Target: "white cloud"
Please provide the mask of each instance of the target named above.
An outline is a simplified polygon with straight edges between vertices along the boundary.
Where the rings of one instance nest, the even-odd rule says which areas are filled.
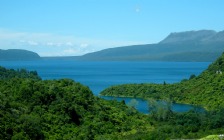
[[[52,42],[47,42],[46,45],[49,46],[54,46],[54,43]]]
[[[39,43],[34,41],[28,40],[19,40],[19,43],[22,43],[24,45],[36,46],[40,44]]]
[[[109,40],[100,39],[88,38],[83,38],[72,36],[65,36],[53,34],[45,33],[37,33],[21,32],[17,32],[8,30],[0,29],[0,49],[24,49],[36,52],[40,55],[43,56],[60,56],[83,55],[83,54],[95,51],[101,50],[107,48],[123,46],[138,44],[142,44],[142,42],[127,41]]]
[[[29,45],[36,46],[39,44],[37,42],[33,41],[29,41],[27,42]]]
[[[25,40],[20,40],[19,42],[23,43],[27,42]]]
[[[84,43],[80,44],[81,49],[82,48],[85,48],[89,46],[89,44],[85,43]]]
[[[72,54],[70,55],[77,53],[77,50],[70,48],[63,51],[64,54]]]
[[[73,46],[73,43],[69,42],[66,42],[66,45],[69,46]]]
[[[59,47],[62,46],[63,46],[67,43],[55,43],[55,46]]]

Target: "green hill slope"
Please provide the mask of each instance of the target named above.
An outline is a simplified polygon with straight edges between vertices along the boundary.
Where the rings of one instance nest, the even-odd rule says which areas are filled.
[[[117,139],[138,133],[148,133],[153,130],[153,127],[148,123],[143,114],[139,113],[135,110],[127,107],[124,103],[120,103],[115,101],[107,101],[94,96],[89,88],[71,80],[66,79],[56,80],[48,80],[42,81],[35,72],[30,72],[23,70],[18,71],[10,70],[0,67],[0,139],[21,139],[25,140],[32,139],[89,139],[87,140],[96,139],[106,139],[110,138]]]
[[[0,48],[0,60],[35,60],[40,59],[40,56],[36,53],[30,51],[17,49],[1,50]]]
[[[169,98],[175,102],[188,103],[192,104],[201,105],[207,108],[212,109],[216,109],[224,107],[224,101],[223,103],[224,95],[224,54],[215,61],[215,62],[210,65],[207,70],[206,70],[197,77],[191,76],[189,80],[183,80],[182,82],[174,84],[129,84],[123,85],[113,86],[101,92],[101,95],[114,96],[125,96],[129,97],[150,98],[160,99]]]
[[[68,79],[54,80],[41,80],[35,71],[17,70],[10,70],[0,67],[0,139],[9,140],[9,139],[16,140],[20,139],[25,140],[32,139],[30,140],[59,139],[79,139],[89,140],[93,139],[100,140],[104,139],[113,140],[148,140],[201,138],[210,135],[224,134],[224,119],[223,121],[224,110],[204,112],[197,112],[197,110],[193,110],[185,113],[176,113],[169,110],[169,107],[155,109],[152,114],[146,115],[137,112],[133,107],[129,107],[125,105],[125,102],[107,101],[94,96],[88,87],[81,85],[81,84]],[[209,72],[214,73],[218,69],[224,69],[218,64],[223,63],[222,58],[212,65],[206,73]],[[150,91],[154,93],[156,88],[160,89],[160,87],[155,85],[150,85],[151,87],[155,87],[154,91]],[[163,96],[159,94],[154,94],[159,97]],[[129,85],[130,89],[131,89],[135,86]],[[141,88],[135,91],[137,91],[144,88]]]

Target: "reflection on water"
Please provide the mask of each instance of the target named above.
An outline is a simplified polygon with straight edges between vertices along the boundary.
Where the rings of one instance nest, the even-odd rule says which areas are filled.
[[[126,104],[129,104],[132,99],[133,99],[137,100],[138,104],[137,103],[136,109],[141,112],[147,114],[149,113],[148,104],[149,103],[145,100],[137,98],[124,97],[120,97],[104,96],[99,96],[102,98],[108,100],[115,100],[120,101],[124,100]],[[203,111],[204,109],[200,107],[192,105],[186,104],[173,103],[172,106],[172,110],[175,112],[186,112],[193,109],[197,109]]]

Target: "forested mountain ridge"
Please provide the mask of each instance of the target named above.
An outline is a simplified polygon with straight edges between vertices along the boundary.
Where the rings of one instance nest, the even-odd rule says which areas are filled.
[[[17,49],[1,50],[0,48],[0,60],[36,60],[40,59],[40,57],[37,53],[25,50]]]
[[[220,57],[213,63],[203,72],[198,76],[192,75],[189,80],[185,79],[180,82],[181,83],[169,84],[165,83],[161,84],[127,84],[123,85],[113,86],[101,92],[101,95],[114,96],[118,96],[137,97],[146,99],[149,98],[161,99],[168,98],[175,102],[188,103],[190,104],[201,105],[209,109],[214,109],[223,108],[224,104],[223,100],[224,98],[224,52],[221,57]]]
[[[197,31],[192,31],[176,33],[172,33],[162,41],[156,44],[151,44],[137,45],[121,47],[107,49],[96,52],[86,54],[74,59],[83,60],[98,60],[105,61],[109,60],[120,61],[130,60],[135,61],[188,61],[207,61],[211,62],[218,58],[224,50],[224,31],[217,32],[210,30],[201,30]]]

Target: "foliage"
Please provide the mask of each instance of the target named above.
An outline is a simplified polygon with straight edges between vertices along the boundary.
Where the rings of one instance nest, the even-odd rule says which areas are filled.
[[[0,80],[6,79],[17,78],[29,78],[39,80],[41,79],[38,75],[36,71],[28,71],[25,69],[16,70],[12,69],[9,70],[5,68],[0,66]]]
[[[224,113],[224,104],[223,100],[224,96],[224,52],[223,55],[208,67],[209,68],[198,76],[191,75],[188,81],[186,78],[179,83],[171,84],[127,84],[123,85],[113,86],[101,92],[101,95],[117,96],[124,97],[135,97],[147,99],[149,100],[149,107],[150,113],[148,116],[150,124],[156,128],[152,131],[146,134],[137,133],[131,136],[127,136],[128,139],[150,139],[154,140],[167,139],[196,139],[210,135],[216,135],[224,133],[224,123],[223,119]],[[174,113],[170,108],[171,101],[174,102],[188,103],[197,105],[201,105],[207,108],[207,111],[200,111],[196,109],[183,113]],[[159,104],[155,100],[165,100],[169,99],[170,101],[165,104]]]
[[[172,117],[173,113],[171,107],[172,109],[172,105],[171,101],[167,100],[169,99],[162,101],[159,102],[153,99],[148,99],[148,106],[150,114],[155,120],[159,121],[163,121],[168,120]]]
[[[0,70],[1,75],[0,84],[0,139],[69,139],[99,139],[109,137],[113,138],[114,137],[119,139],[125,136],[137,133],[147,133],[153,128],[147,121],[143,114],[138,113],[135,109],[128,108],[125,104],[114,101],[107,101],[94,96],[88,87],[81,85],[81,84],[68,79],[54,80],[48,80],[42,81],[38,76],[36,72],[29,72],[25,70],[8,70],[1,67]]]
[[[10,70],[0,67],[0,139],[11,139],[15,140],[20,139],[85,139],[109,139],[113,140],[126,139],[130,140],[143,139],[151,140],[172,139],[195,139],[205,137],[208,135],[216,135],[224,133],[224,112],[222,100],[223,96],[223,76],[220,72],[224,71],[224,54],[200,75],[181,82],[176,84],[134,84],[118,86],[114,86],[105,90],[102,94],[118,96],[123,96],[140,97],[149,99],[149,108],[152,113],[148,115],[138,113],[134,108],[137,103],[134,99],[130,107],[126,106],[124,102],[111,101],[107,101],[93,95],[89,88],[78,83],[68,79],[54,80],[41,80],[37,73],[24,70]],[[174,113],[171,109],[172,101],[200,104],[205,106],[211,110],[202,112],[196,109],[183,113]],[[163,104],[157,104],[154,99],[167,99]]]
[[[126,105],[132,108],[135,108],[135,110],[138,104],[138,101],[135,99],[133,99]]]
[[[148,98],[161,99],[170,98],[174,102],[188,103],[190,104],[201,105],[209,109],[218,109],[224,107],[224,103],[222,99],[224,98],[224,54],[209,66],[207,70],[206,70],[198,76],[192,75],[190,76],[189,80],[184,79],[180,83],[170,84],[129,84],[114,86],[108,88],[101,92],[101,95],[115,96],[136,97],[147,99]]]

